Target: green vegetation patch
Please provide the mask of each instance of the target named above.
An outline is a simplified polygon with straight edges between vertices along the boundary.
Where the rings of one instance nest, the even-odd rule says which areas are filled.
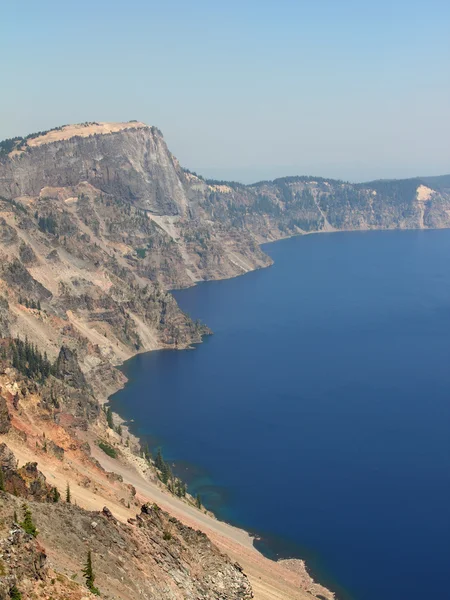
[[[109,456],[113,458],[117,458],[117,452],[113,447],[106,443],[99,440],[98,445],[108,456]]]

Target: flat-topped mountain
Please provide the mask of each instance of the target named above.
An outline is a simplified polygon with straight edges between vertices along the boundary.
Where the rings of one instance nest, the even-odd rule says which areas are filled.
[[[2,142],[3,154],[7,154],[11,156],[16,156],[30,148],[39,146],[59,141],[67,140],[76,137],[88,137],[101,134],[105,135],[131,129],[147,128],[148,126],[143,123],[136,121],[117,123],[101,122],[89,122],[78,124],[65,125],[48,130],[31,134],[25,137],[16,137]]]

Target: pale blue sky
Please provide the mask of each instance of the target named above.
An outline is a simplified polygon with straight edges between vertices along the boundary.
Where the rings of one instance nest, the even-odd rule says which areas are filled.
[[[446,0],[296,0],[230,0],[219,2],[202,0],[159,2],[150,0],[4,1],[0,9],[0,139],[71,122],[139,119],[162,129],[170,148],[184,166],[208,175],[247,181],[284,175],[312,174],[357,180],[450,172],[450,2]]]

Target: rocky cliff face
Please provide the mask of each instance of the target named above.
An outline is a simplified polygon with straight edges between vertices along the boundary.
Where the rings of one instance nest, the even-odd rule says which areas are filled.
[[[380,181],[362,184],[351,184],[339,181],[308,177],[288,177],[270,182],[262,182],[248,186],[233,184],[206,182],[191,176],[191,185],[196,194],[198,205],[215,218],[232,227],[251,232],[257,239],[266,241],[297,234],[323,231],[385,229],[438,228],[450,226],[450,191],[439,185],[419,179],[392,181]]]
[[[119,363],[137,351],[184,346],[199,339],[207,330],[181,313],[172,297],[166,290],[204,280],[230,277],[271,264],[259,247],[259,243],[301,233],[357,229],[450,227],[450,193],[446,178],[416,179],[355,184],[312,177],[292,177],[246,186],[236,183],[207,181],[181,168],[169,151],[159,130],[137,122],[121,123],[90,123],[65,127],[0,144],[0,330],[6,335],[27,336],[53,359],[64,345],[68,352],[76,350],[83,375],[99,384],[99,372],[110,373],[108,365]]]
[[[64,346],[56,367],[60,378],[71,387],[89,391],[84,378],[98,382],[100,370],[115,385],[110,368],[138,351],[167,347],[182,347],[199,340],[208,329],[193,322],[178,309],[175,300],[160,286],[185,285],[192,281],[186,274],[181,253],[173,239],[146,215],[140,206],[183,219],[185,198],[178,175],[182,172],[168,151],[160,134],[156,129],[135,123],[124,126],[104,126],[100,135],[95,124],[75,129],[76,136],[42,142],[41,137],[33,137],[17,146],[10,155],[0,157],[0,327],[3,337],[16,336],[27,338],[53,361]],[[76,350],[81,368],[77,373],[66,371]],[[67,137],[65,127],[49,134]],[[101,385],[109,386],[104,376]]]
[[[114,124],[96,123],[65,127],[17,142],[14,150],[0,158],[0,195],[10,200],[15,199],[35,206],[42,201],[43,218],[52,218],[55,210],[52,200],[81,217],[93,238],[103,235],[116,245],[128,264],[146,278],[159,281],[166,287],[188,285],[195,281],[232,276],[271,263],[259,250],[257,243],[306,232],[352,229],[449,227],[450,196],[442,178],[416,179],[355,184],[312,177],[290,177],[246,186],[234,183],[207,181],[182,169],[167,147],[159,129],[135,122]],[[73,229],[75,225],[66,213],[54,224],[57,233]],[[3,221],[3,238],[17,235],[7,221]]]

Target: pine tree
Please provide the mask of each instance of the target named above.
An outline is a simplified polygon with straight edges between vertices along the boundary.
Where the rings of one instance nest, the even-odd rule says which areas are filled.
[[[16,338],[11,341],[10,350],[13,366],[15,368],[28,377],[37,379],[41,381],[50,375],[51,365],[47,356],[39,351],[36,345],[29,343],[27,338],[23,342],[20,338]]]
[[[197,508],[201,509],[202,505],[201,501],[201,497],[200,494],[197,494],[196,499],[196,504]]]
[[[170,466],[165,462],[163,462],[163,466],[161,472],[161,479],[166,486],[172,478],[172,472]]]
[[[155,465],[158,470],[163,471],[165,463],[162,455],[161,448],[158,448],[157,454],[155,460]]]
[[[3,472],[2,468],[0,466],[0,491],[5,491],[4,475]]]
[[[71,494],[70,487],[69,483],[67,483],[66,490],[66,503],[71,503]]]
[[[14,510],[13,517],[13,519],[14,523],[18,523],[18,518],[16,510]]]
[[[111,429],[114,429],[114,425],[113,420],[112,411],[111,407],[108,407],[106,411],[106,417],[108,425]]]
[[[60,496],[60,494],[56,486],[55,488],[54,486],[53,491],[53,502],[59,502]]]
[[[89,550],[88,552],[86,564],[82,571],[82,572],[85,577],[86,585],[89,590],[95,595],[100,595],[99,591],[94,585],[95,580],[95,576],[93,571],[91,551]]]
[[[176,479],[175,486],[175,492],[177,496],[181,497],[185,497],[186,495],[186,484],[182,481],[180,479]]]
[[[32,514],[27,504],[23,504],[24,516],[24,520],[20,524],[22,528],[27,533],[35,537],[38,535],[38,531],[35,526],[32,519]]]
[[[150,453],[148,444],[147,442],[143,449],[144,456],[147,461],[150,459]]]

